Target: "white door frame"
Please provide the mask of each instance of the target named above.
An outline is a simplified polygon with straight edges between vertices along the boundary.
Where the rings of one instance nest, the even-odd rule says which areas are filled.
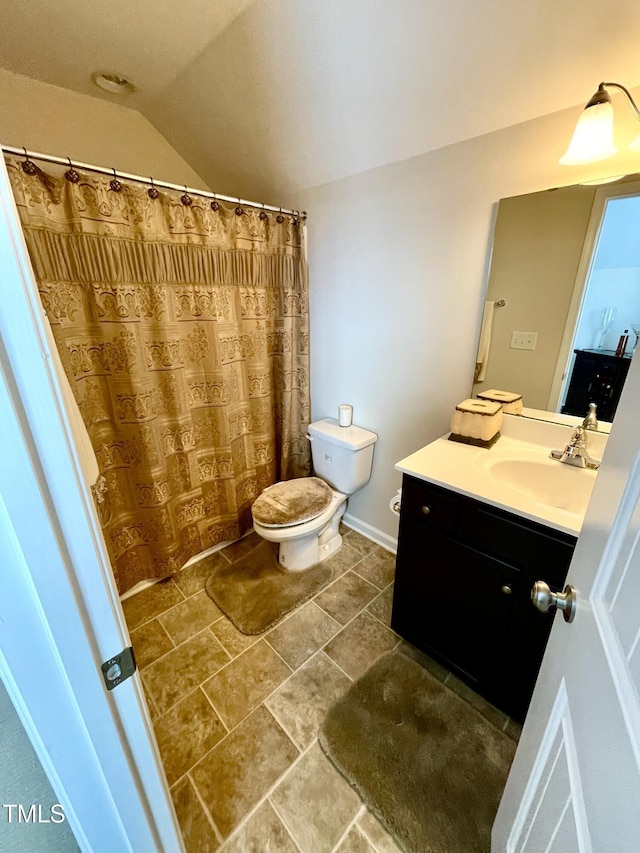
[[[89,486],[84,481],[60,387],[51,362],[38,296],[4,162],[0,168],[0,488],[0,558],[2,566],[2,592],[0,596],[0,674],[82,850],[98,853],[184,850],[138,673],[107,693],[100,670],[101,663],[131,644]]]
[[[570,362],[578,323],[586,295],[586,286],[589,279],[607,205],[610,199],[623,197],[640,195],[640,181],[635,181],[612,186],[604,186],[598,189],[595,195],[569,306],[553,379],[547,403],[547,411],[559,412],[559,405],[565,394],[570,380]]]

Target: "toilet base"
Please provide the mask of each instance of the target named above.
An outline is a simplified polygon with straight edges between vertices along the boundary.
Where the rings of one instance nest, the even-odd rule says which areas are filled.
[[[346,508],[346,501],[344,501],[326,527],[322,530],[306,536],[279,543],[278,565],[284,570],[290,572],[304,571],[312,566],[329,558],[341,547],[342,537],[339,532],[339,525]]]

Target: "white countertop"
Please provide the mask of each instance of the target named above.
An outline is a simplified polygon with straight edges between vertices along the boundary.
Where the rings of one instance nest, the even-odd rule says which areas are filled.
[[[397,463],[395,468],[405,473],[575,536],[580,532],[589,495],[597,474],[550,459],[550,449],[561,449],[568,443],[573,431],[571,427],[514,416],[505,415],[500,438],[492,448],[487,449],[448,440],[448,434],[429,444]],[[563,486],[549,489],[546,500],[536,500],[523,481],[521,491],[518,483],[505,483],[492,474],[491,465],[502,460],[527,460],[535,462],[536,475],[548,470],[550,481],[561,477]],[[608,435],[589,432],[588,437],[588,451],[594,458],[601,459]],[[584,498],[579,508],[567,509],[567,503],[561,492],[566,483]],[[561,472],[554,466],[561,466]]]

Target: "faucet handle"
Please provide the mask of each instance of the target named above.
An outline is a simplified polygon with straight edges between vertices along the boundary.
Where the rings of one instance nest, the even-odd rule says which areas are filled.
[[[580,425],[576,427],[568,446],[575,447],[586,447],[587,441],[587,436],[586,431],[584,427]]]

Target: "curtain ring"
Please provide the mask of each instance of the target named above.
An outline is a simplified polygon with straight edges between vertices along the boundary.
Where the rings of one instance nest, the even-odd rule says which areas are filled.
[[[114,176],[111,180],[109,185],[110,185],[111,190],[115,192],[120,193],[122,189],[122,184],[118,179],[116,173],[115,168],[112,167],[113,174]]]
[[[80,180],[80,174],[75,170],[69,157],[67,157],[69,165],[69,169],[65,173],[65,177],[70,183],[77,184]]]
[[[220,209],[220,205],[218,202],[214,192],[213,197],[213,199],[210,204],[211,209],[215,212],[216,212]]]
[[[25,155],[25,159],[22,163],[21,166],[24,173],[30,176],[37,174],[38,168],[29,158],[26,147],[23,148]]]
[[[151,185],[147,192],[148,196],[153,200],[157,199],[159,195],[159,190],[155,187],[152,176],[150,179]]]
[[[284,216],[282,213],[282,209],[280,206],[280,211],[277,217],[276,216],[276,220],[278,224],[282,224],[284,221]]]
[[[294,226],[298,226],[299,222],[299,211],[294,211],[294,215],[292,217],[292,223]]]
[[[241,200],[239,196],[238,198],[238,206],[236,206],[235,211],[235,212],[237,216],[241,216],[244,214],[244,210],[240,204]]]
[[[268,219],[268,215],[266,212],[265,205],[266,204],[262,203],[262,209],[259,215],[260,220],[264,220]]]
[[[187,187],[185,184],[185,193],[183,194],[182,195],[180,199],[183,205],[188,207],[192,205],[193,201],[192,198],[187,191]]]

